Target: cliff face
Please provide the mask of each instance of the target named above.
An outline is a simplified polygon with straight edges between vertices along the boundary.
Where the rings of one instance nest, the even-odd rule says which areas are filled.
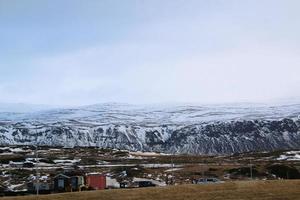
[[[0,124],[0,145],[24,145],[35,144],[51,146],[64,146],[68,147],[81,146],[91,146],[104,147],[123,149],[134,151],[157,151],[167,153],[213,154],[224,154],[257,150],[266,151],[280,149],[291,149],[300,148],[300,120],[285,118],[280,120],[249,120],[217,121],[209,122],[184,124],[180,123],[176,124],[157,124],[153,125],[143,124],[115,124],[105,124],[85,123],[74,121],[67,121],[46,123],[42,122],[6,122]]]

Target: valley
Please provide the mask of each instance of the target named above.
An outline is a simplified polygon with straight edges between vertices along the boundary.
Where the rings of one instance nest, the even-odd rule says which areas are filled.
[[[36,181],[36,174],[38,169],[39,181],[51,184],[51,180],[58,174],[86,174],[93,173],[104,174],[106,177],[106,188],[120,188],[120,184],[125,182],[130,184],[137,180],[145,180],[153,182],[158,186],[192,184],[194,181],[204,177],[211,178],[217,178],[222,181],[261,180],[296,179],[300,179],[300,150],[267,152],[252,152],[237,154],[213,156],[197,155],[185,155],[183,154],[175,155],[151,152],[132,152],[124,150],[110,149],[105,149],[90,147],[85,148],[39,147],[36,158],[35,146],[11,146],[11,147],[0,147],[0,178],[2,191],[20,192],[28,190],[28,183]]]

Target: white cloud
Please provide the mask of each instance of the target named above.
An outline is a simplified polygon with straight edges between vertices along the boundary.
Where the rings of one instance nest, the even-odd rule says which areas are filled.
[[[30,88],[30,94],[24,100],[31,101],[41,101],[48,104],[85,104],[109,101],[131,102],[136,103],[183,102],[218,103],[240,101],[267,101],[271,99],[299,95],[300,87],[299,72],[300,58],[292,52],[277,48],[245,44],[233,50],[215,54],[204,55],[198,54],[181,57],[160,57],[153,59],[152,55],[148,56],[148,53],[153,52],[153,45],[147,46],[126,45],[104,48],[93,48],[48,58],[38,59],[35,63],[37,69],[33,77],[28,80],[26,88]],[[134,55],[138,54],[139,58],[135,59]],[[25,84],[21,80],[18,84]]]
[[[290,5],[283,6],[277,2],[266,8],[268,3],[261,4],[257,2],[238,3],[234,1],[227,3],[220,1],[213,3],[197,5],[197,1],[183,9],[180,5],[186,3],[173,4],[171,9],[158,8],[159,2],[154,3],[152,7],[146,4],[138,9],[136,16],[141,20],[131,24],[129,19],[121,22],[129,22],[128,26],[122,24],[124,36],[109,42],[103,41],[100,35],[90,47],[81,44],[79,49],[61,51],[56,54],[44,53],[44,56],[34,55],[12,71],[9,77],[0,81],[0,101],[52,104],[86,104],[110,101],[139,103],[180,102],[217,103],[240,101],[268,101],[273,99],[300,96],[300,68],[299,47],[300,41],[298,36],[300,31],[297,20],[298,11]],[[108,30],[102,30],[115,34],[119,31],[117,26]]]

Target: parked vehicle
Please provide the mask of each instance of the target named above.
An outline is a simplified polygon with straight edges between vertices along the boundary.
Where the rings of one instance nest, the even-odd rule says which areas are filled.
[[[196,184],[213,184],[218,183],[222,183],[224,182],[216,178],[201,178],[193,182]]]
[[[128,188],[129,187],[129,183],[127,182],[120,182],[120,188]]]
[[[139,188],[140,187],[154,187],[157,186],[150,181],[139,181],[137,183]]]

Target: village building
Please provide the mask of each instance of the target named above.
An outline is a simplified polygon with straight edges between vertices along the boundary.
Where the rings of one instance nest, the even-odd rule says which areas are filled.
[[[85,181],[83,176],[72,176],[71,179],[71,187],[72,191],[81,191],[85,189]]]
[[[10,167],[13,168],[23,168],[23,166],[24,162],[16,162],[10,161],[9,164]]]
[[[6,187],[0,184],[0,197],[1,197],[6,188]]]
[[[56,192],[71,192],[72,187],[71,186],[71,177],[69,176],[67,176],[63,174],[59,174],[53,178],[54,180],[54,186],[53,190]]]
[[[88,188],[96,190],[102,190],[106,188],[106,176],[102,174],[87,174],[86,177],[86,183]]]
[[[38,188],[39,193],[42,194],[47,194],[51,193],[52,188],[52,184],[48,182],[38,182],[40,183],[34,182],[29,182],[27,185],[27,189],[29,193],[36,193]]]
[[[111,189],[120,188],[120,183],[114,178],[107,176],[106,177],[106,189]]]
[[[33,162],[27,161],[26,160],[23,164],[23,168],[33,168],[35,166]]]

